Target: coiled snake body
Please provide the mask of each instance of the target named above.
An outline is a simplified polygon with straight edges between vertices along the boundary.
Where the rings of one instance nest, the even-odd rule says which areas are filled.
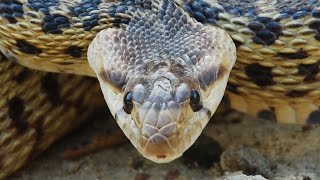
[[[195,0],[189,1],[147,0],[4,0],[0,2],[0,50],[2,54],[0,64],[0,170],[0,180],[20,167],[29,159],[49,146],[52,142],[78,124],[102,99],[94,79],[71,75],[64,75],[67,73],[97,77],[105,99],[116,121],[135,147],[146,157],[157,162],[168,162],[180,156],[195,141],[221,101],[228,80],[226,97],[229,99],[231,107],[258,117],[279,122],[294,123],[320,123],[319,97],[320,95],[318,78],[320,54],[318,50],[320,43],[320,1],[273,1],[259,0],[251,1],[229,0]],[[47,73],[38,70],[53,72]]]

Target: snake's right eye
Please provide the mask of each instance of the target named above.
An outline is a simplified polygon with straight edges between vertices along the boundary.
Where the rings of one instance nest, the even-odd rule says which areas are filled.
[[[200,96],[199,92],[193,89],[191,91],[190,100],[190,104],[193,111],[195,112],[199,111],[202,107],[201,99]]]
[[[131,114],[133,107],[133,97],[131,92],[129,92],[124,96],[123,103],[124,104],[123,107],[124,111],[128,114]]]

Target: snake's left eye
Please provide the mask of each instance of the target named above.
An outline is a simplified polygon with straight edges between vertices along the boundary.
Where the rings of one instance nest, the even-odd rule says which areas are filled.
[[[193,111],[195,112],[199,111],[202,107],[201,99],[200,96],[199,92],[193,89],[191,90],[190,101],[190,105]]]
[[[133,97],[131,92],[129,92],[124,96],[123,103],[124,104],[123,108],[126,113],[131,114],[133,107]]]

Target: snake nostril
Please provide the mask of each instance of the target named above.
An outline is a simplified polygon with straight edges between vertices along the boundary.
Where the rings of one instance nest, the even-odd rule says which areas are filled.
[[[193,89],[191,90],[190,101],[190,105],[193,111],[195,112],[199,111],[202,107],[201,98],[199,92]]]
[[[132,103],[133,97],[131,92],[129,92],[124,96],[123,103],[124,104],[123,107],[124,111],[129,114],[131,114],[133,107],[133,101]]]

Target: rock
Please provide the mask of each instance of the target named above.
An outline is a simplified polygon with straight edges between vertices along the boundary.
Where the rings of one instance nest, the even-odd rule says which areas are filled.
[[[235,172],[236,171],[241,171],[245,174],[250,175],[261,175],[267,178],[269,178],[271,174],[271,171],[269,163],[267,159],[255,149],[249,147],[239,146],[241,147],[231,148],[223,152],[221,156],[220,161],[221,168],[225,171]]]

